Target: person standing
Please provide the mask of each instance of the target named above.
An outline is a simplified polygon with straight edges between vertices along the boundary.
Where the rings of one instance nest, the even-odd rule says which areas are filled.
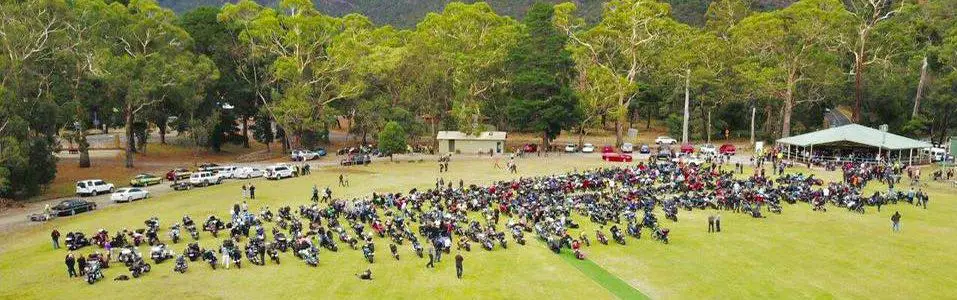
[[[892,230],[895,232],[900,232],[901,230],[901,224],[900,222],[901,218],[901,214],[897,210],[894,215],[893,214],[891,218],[892,224]]]
[[[340,174],[339,177],[339,185],[340,187],[344,187],[345,185],[344,178],[343,174]]]
[[[714,215],[710,215],[708,218],[708,232],[711,233],[715,231],[715,217]]]
[[[312,190],[312,196],[311,200],[314,202],[318,202],[319,198],[319,191],[316,185],[313,185]]]
[[[430,248],[428,253],[429,259],[429,260],[426,266],[428,268],[434,268],[434,258],[435,248],[433,247],[431,248]]]
[[[85,275],[86,259],[83,255],[80,255],[76,260],[77,267],[79,271],[79,275],[81,276]]]
[[[464,258],[459,254],[457,254],[455,258],[456,274],[457,278],[460,279],[462,278],[463,270],[463,264]]]
[[[249,189],[249,195],[250,199],[255,199],[255,191],[256,187],[254,185],[250,184]]]
[[[53,229],[52,233],[51,231],[51,236],[53,245],[53,249],[59,249],[59,244],[58,240],[60,236],[60,232],[56,229]]]
[[[222,246],[220,252],[221,250],[222,256],[222,260],[223,266],[227,269],[229,269],[229,265],[231,258],[231,253],[230,249],[224,246]]]
[[[242,198],[245,199],[248,197],[248,189],[246,184],[243,184],[242,187]]]
[[[65,263],[67,267],[69,277],[76,277],[78,276],[75,269],[75,265],[76,263],[75,258],[72,252],[71,252],[66,255],[65,259]]]
[[[715,221],[714,219],[715,225],[715,231],[717,232],[721,232],[721,228],[720,224],[721,220],[720,214],[719,214],[715,216]]]

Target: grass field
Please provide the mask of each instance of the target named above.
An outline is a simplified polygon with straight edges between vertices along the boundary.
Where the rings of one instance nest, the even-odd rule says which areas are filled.
[[[181,297],[186,298],[424,298],[610,298],[696,299],[812,298],[944,299],[957,297],[957,254],[957,225],[952,221],[957,212],[957,190],[937,182],[925,188],[931,195],[930,209],[924,210],[904,204],[887,206],[879,213],[870,208],[864,216],[831,207],[827,213],[812,212],[807,205],[784,206],[784,213],[763,219],[722,212],[722,234],[707,234],[705,220],[712,211],[679,212],[679,222],[661,221],[672,229],[671,244],[665,245],[646,239],[629,239],[627,246],[593,244],[585,250],[590,261],[580,262],[567,255],[553,255],[543,244],[531,240],[525,247],[511,242],[507,250],[465,252],[465,279],[456,280],[450,255],[431,270],[404,245],[401,262],[390,258],[387,250],[378,251],[375,265],[363,262],[360,251],[321,252],[319,268],[308,267],[290,254],[282,254],[282,265],[246,266],[240,270],[211,270],[207,264],[193,263],[185,275],[172,272],[172,260],[154,266],[153,271],[141,279],[121,283],[109,280],[128,271],[119,264],[104,271],[107,279],[92,286],[67,278],[63,260],[66,251],[50,249],[49,230],[93,232],[97,229],[141,228],[146,218],[155,215],[161,218],[164,241],[167,227],[187,213],[198,221],[211,213],[227,217],[229,207],[240,200],[240,181],[231,181],[223,185],[172,194],[130,204],[114,206],[95,213],[57,220],[19,232],[0,232],[0,299]],[[249,206],[257,213],[261,205],[295,207],[308,201],[312,185],[335,187],[339,174],[346,174],[353,186],[334,190],[334,196],[344,198],[433,186],[438,175],[435,163],[377,163],[367,167],[319,169],[310,176],[275,182],[256,180],[257,197]],[[519,175],[511,175],[492,167],[491,160],[453,160],[445,179],[464,179],[466,184],[591,168],[606,165],[595,157],[552,157],[519,160]],[[897,209],[903,214],[903,233],[891,233],[889,217]],[[372,282],[357,280],[353,274],[371,267],[375,278]],[[220,243],[204,232],[199,242],[208,246]],[[593,238],[595,226],[581,219],[582,228]],[[180,253],[186,244],[180,242],[173,250]],[[837,174],[819,172],[824,177],[837,178]],[[85,254],[93,250],[89,246],[78,251]],[[875,184],[868,189],[886,189]],[[383,249],[387,242],[376,242]]]

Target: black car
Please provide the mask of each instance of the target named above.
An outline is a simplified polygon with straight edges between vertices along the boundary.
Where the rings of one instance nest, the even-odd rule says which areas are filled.
[[[55,206],[51,208],[53,213],[58,216],[65,216],[74,215],[78,213],[84,212],[91,211],[96,209],[96,205],[94,202],[78,199],[69,199],[61,202]]]

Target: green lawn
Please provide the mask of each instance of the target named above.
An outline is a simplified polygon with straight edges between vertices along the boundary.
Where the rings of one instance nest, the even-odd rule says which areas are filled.
[[[128,272],[119,265],[105,271],[107,279],[92,286],[67,278],[63,262],[64,250],[51,251],[48,232],[54,227],[65,233],[74,229],[89,233],[99,229],[141,228],[146,217],[159,216],[164,229],[187,213],[199,220],[212,213],[228,217],[228,208],[240,199],[240,181],[231,181],[223,185],[172,194],[34,226],[23,231],[0,234],[0,299],[23,298],[99,298],[181,296],[188,298],[303,298],[307,297],[338,298],[518,298],[635,298],[639,297],[692,299],[709,298],[952,298],[957,284],[957,231],[952,216],[957,215],[955,190],[942,184],[930,184],[930,210],[919,209],[906,205],[886,206],[881,214],[870,208],[865,216],[832,208],[826,213],[811,212],[806,205],[784,206],[784,213],[760,220],[722,212],[723,233],[707,234],[705,220],[713,211],[679,212],[679,222],[661,221],[672,230],[672,244],[664,245],[651,241],[646,231],[642,240],[629,239],[627,246],[593,244],[585,250],[590,261],[583,262],[550,253],[543,244],[531,241],[524,247],[512,242],[507,250],[484,251],[477,248],[465,255],[465,279],[456,280],[450,255],[433,269],[425,269],[425,260],[416,258],[405,244],[398,262],[389,257],[385,241],[378,242],[377,261],[371,266],[362,260],[360,251],[321,252],[319,268],[308,267],[290,254],[282,255],[282,265],[246,266],[241,270],[210,270],[207,264],[193,263],[185,276],[172,271],[172,260],[155,266],[153,272],[140,279],[117,283],[108,279]],[[435,162],[409,163],[405,161],[344,169],[332,168],[317,170],[310,176],[276,182],[256,181],[257,198],[249,204],[255,212],[262,206],[297,205],[308,202],[312,185],[335,187],[338,176],[344,170],[353,186],[334,190],[334,197],[363,197],[374,191],[399,191],[432,186],[439,175]],[[605,165],[597,158],[554,157],[519,160],[519,175],[511,175],[493,167],[490,160],[453,160],[447,179],[464,179],[466,183],[485,183],[495,180],[584,169]],[[904,233],[892,234],[888,218],[896,208],[903,213]],[[352,275],[370,266],[376,280],[360,281]],[[220,243],[204,232],[200,241],[206,246]],[[588,235],[594,239],[594,225],[580,221]],[[173,248],[181,253],[184,242]],[[87,253],[93,248],[87,247],[78,252]]]

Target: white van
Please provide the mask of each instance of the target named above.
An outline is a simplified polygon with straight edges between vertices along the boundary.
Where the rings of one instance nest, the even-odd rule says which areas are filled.
[[[106,193],[111,193],[114,189],[114,185],[99,179],[93,179],[91,180],[84,180],[76,182],[76,187],[75,191],[78,196],[95,196],[99,194]]]
[[[190,175],[189,182],[190,184],[196,186],[207,186],[211,184],[218,184],[221,182],[221,178],[211,172],[197,172]]]
[[[277,166],[272,166],[265,168],[265,179],[273,179],[277,180],[285,178],[289,178],[295,176],[291,168],[287,166],[283,165],[275,165]]]
[[[942,148],[938,148],[934,147],[935,148],[926,148],[922,149],[922,153],[929,156],[933,162],[936,162],[943,161],[947,156],[946,150]]]
[[[233,166],[219,166],[212,170],[209,170],[218,176],[222,179],[230,179],[235,177],[235,174],[238,168],[239,167]]]

